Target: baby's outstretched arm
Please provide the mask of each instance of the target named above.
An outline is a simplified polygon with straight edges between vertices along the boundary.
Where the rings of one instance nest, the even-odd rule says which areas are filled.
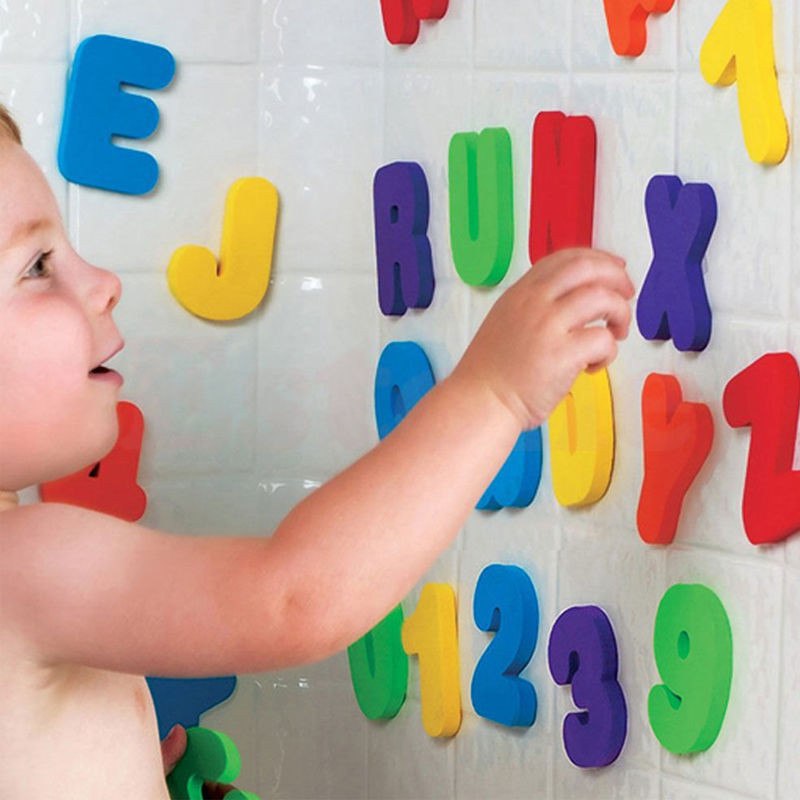
[[[263,670],[321,659],[347,646],[399,602],[455,536],[523,429],[543,423],[582,369],[602,367],[616,355],[616,340],[627,334],[633,288],[620,259],[596,251],[571,249],[545,258],[499,298],[453,373],[422,398],[403,422],[375,448],[299,504],[269,537],[187,537],[155,531],[74,507],[46,503],[3,513],[3,554],[0,564],[0,623],[16,627],[42,658],[141,674],[202,676]],[[586,327],[599,319],[606,325]]]

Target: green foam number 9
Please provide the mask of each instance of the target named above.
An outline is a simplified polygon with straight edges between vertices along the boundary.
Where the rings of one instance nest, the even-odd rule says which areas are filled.
[[[363,714],[370,719],[386,719],[394,717],[405,702],[408,678],[408,657],[402,646],[401,632],[404,619],[402,608],[399,604],[375,627],[348,648],[348,656],[352,683],[358,704]]]
[[[451,249],[456,270],[463,281],[470,285],[495,285],[503,279],[509,267],[514,241],[512,148],[510,136],[506,128],[486,128],[479,134],[471,132],[457,133],[452,137],[449,148],[449,196]]]
[[[200,727],[187,728],[187,745],[185,753],[173,770],[167,777],[167,783],[172,800],[203,800],[202,788],[205,781],[227,783],[236,779],[241,769],[241,760],[237,747],[230,737],[220,732]],[[260,800],[255,794],[236,789],[225,794],[225,800]]]
[[[665,684],[653,686],[648,697],[648,711],[651,728],[663,747],[673,753],[680,754],[706,750],[714,743],[722,726],[728,703],[732,676],[733,648],[730,624],[724,606],[713,591],[701,584],[676,584],[668,589],[660,602],[655,622],[654,639],[654,653],[659,675]]]

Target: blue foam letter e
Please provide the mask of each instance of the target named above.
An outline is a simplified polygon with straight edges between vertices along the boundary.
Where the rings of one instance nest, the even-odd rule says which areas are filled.
[[[156,186],[159,172],[157,161],[150,154],[112,144],[112,136],[140,139],[150,136],[158,126],[159,112],[155,103],[149,98],[123,91],[120,84],[128,84],[149,89],[162,89],[171,82],[175,71],[175,61],[170,52],[163,47],[129,39],[105,35],[96,35],[83,40],[76,51],[68,84],[58,155],[58,165],[63,176],[71,182],[132,195],[146,194]]]

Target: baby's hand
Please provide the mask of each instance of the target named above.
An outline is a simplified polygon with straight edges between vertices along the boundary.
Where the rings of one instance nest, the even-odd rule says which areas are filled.
[[[542,259],[519,280],[503,293],[489,312],[451,377],[489,390],[516,418],[524,431],[544,422],[571,387],[581,370],[596,370],[608,365],[617,354],[617,340],[626,338],[631,318],[630,301],[635,291],[622,259],[601,251],[589,249],[569,249],[554,253]],[[588,326],[598,319],[606,323],[601,326]]]

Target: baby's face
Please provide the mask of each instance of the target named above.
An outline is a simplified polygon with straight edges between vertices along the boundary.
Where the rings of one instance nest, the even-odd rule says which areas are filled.
[[[88,374],[122,345],[122,338],[110,314],[120,295],[121,285],[115,274],[89,265],[72,248],[63,229],[56,201],[40,169],[21,146],[0,138],[0,489],[15,490],[64,476],[102,459],[113,447],[118,434],[116,408],[120,387],[112,382]]]

